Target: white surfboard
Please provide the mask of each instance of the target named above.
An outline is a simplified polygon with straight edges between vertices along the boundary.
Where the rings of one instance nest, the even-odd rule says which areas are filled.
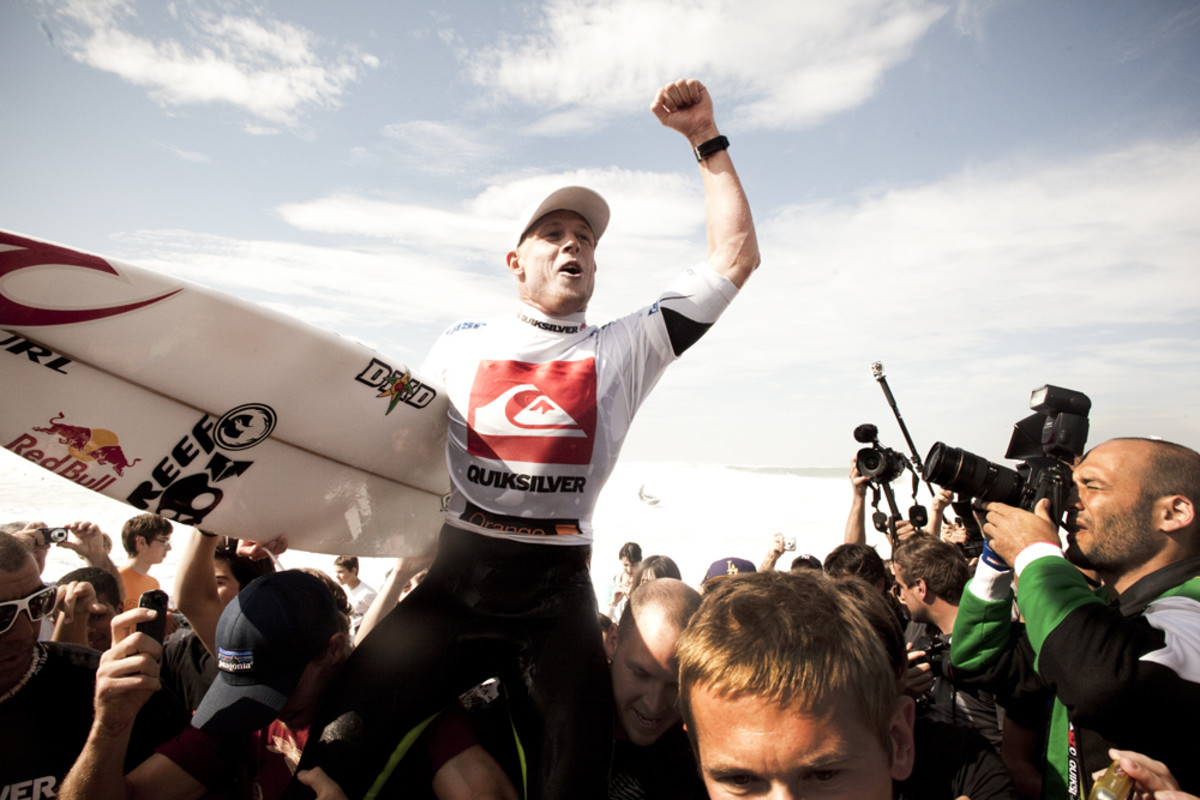
[[[165,275],[0,230],[0,446],[60,476],[144,510],[221,534],[263,542],[284,533],[297,550],[367,556],[398,556],[423,553],[439,531],[449,481],[445,465],[446,393],[400,363],[357,343],[237,298]]]

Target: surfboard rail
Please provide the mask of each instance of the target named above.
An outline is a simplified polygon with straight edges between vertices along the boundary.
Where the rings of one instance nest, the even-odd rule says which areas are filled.
[[[446,392],[400,361],[302,321],[215,290],[126,263],[0,230],[0,385],[22,390],[0,392],[0,446],[69,480],[148,511],[223,534],[262,541],[285,532],[298,550],[359,555],[414,555],[427,549],[440,526],[449,482],[445,463]]]

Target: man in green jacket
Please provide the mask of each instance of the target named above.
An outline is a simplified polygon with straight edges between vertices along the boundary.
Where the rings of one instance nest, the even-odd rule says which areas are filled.
[[[1167,764],[1185,791],[1197,792],[1200,785],[1200,759],[1196,759],[1194,725],[1200,714],[1200,529],[1196,520],[1200,495],[1200,454],[1188,448],[1158,440],[1114,439],[1094,448],[1074,467],[1072,505],[1067,514],[1065,550],[1043,500],[1032,513],[996,502],[987,505],[983,531],[995,558],[986,553],[963,596],[955,626],[951,657],[956,679],[972,679],[1003,694],[1018,684],[1048,689],[1055,698],[1048,716],[1042,796],[1046,798],[1085,798],[1091,774],[1107,766],[1109,745],[1143,752]],[[1025,621],[1024,636],[1011,618],[1014,577],[1017,605]],[[1095,572],[1103,587],[1094,591],[1081,569]]]

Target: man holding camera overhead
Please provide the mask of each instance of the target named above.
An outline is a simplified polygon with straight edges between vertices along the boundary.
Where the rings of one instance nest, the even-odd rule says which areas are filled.
[[[1200,717],[1200,522],[1200,454],[1188,448],[1155,439],[1113,439],[1094,448],[1074,466],[1064,550],[1047,500],[1040,501],[1032,513],[1001,503],[987,503],[983,531],[989,546],[962,598],[955,626],[951,658],[956,678],[967,678],[1011,695],[1017,686],[1049,689],[1056,697],[1049,717],[1042,797],[1085,797],[1091,774],[1109,765],[1108,747],[1141,751],[1167,764],[1186,792],[1200,789],[1200,766],[1190,725]],[[1017,605],[1025,620],[1026,641],[1010,618],[1015,577]],[[1094,590],[1081,570],[1093,570],[1103,586]]]

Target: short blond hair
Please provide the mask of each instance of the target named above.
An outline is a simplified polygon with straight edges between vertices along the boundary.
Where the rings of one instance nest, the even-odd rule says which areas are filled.
[[[694,742],[697,734],[691,707],[692,692],[699,686],[718,697],[731,698],[747,695],[778,703],[781,707],[805,711],[818,708],[837,695],[851,698],[861,719],[876,733],[886,752],[891,754],[890,725],[900,692],[882,641],[854,603],[849,602],[828,577],[814,571],[790,572],[769,571],[726,578],[708,593],[677,644],[680,670],[680,711]]]

